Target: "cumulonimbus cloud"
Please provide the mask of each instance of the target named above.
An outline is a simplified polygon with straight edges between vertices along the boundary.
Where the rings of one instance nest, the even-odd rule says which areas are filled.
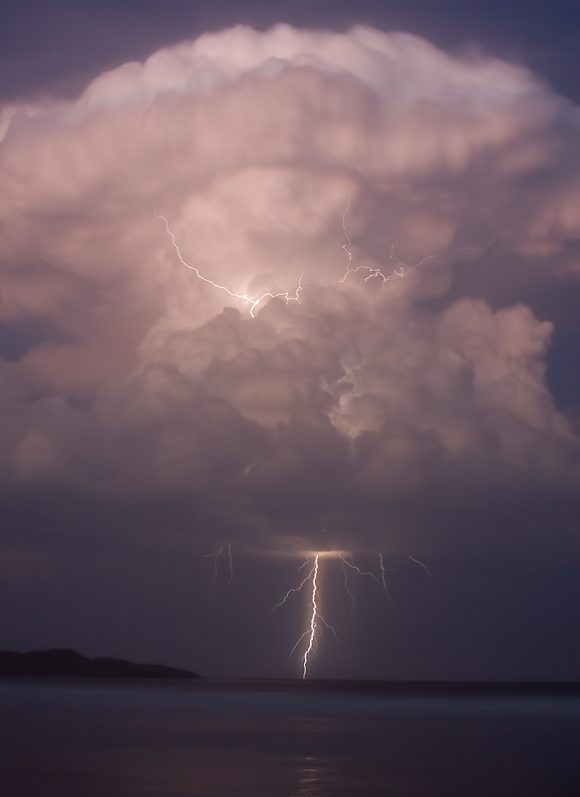
[[[177,494],[203,522],[191,536],[226,534],[249,547],[331,546],[386,549],[394,539],[426,529],[433,506],[504,495],[508,483],[519,496],[540,486],[578,487],[578,439],[547,388],[544,368],[553,327],[524,304],[501,301],[512,260],[524,261],[533,280],[552,281],[578,273],[579,203],[578,112],[522,68],[486,57],[451,57],[415,36],[358,28],[343,34],[301,31],[282,25],[263,33],[239,27],[153,54],[145,63],[128,64],[98,77],[76,100],[4,108],[0,130],[0,195],[1,319],[9,334],[38,329],[0,369],[2,472],[11,489],[51,486],[136,501]],[[463,292],[457,276],[471,268],[495,284],[497,303]]]

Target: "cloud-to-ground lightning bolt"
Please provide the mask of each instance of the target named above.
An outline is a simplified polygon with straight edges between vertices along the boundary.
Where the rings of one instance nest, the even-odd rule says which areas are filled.
[[[302,658],[303,672],[302,679],[306,679],[308,671],[308,663],[310,654],[318,643],[318,624],[319,622],[338,639],[335,629],[326,620],[319,611],[318,598],[319,555],[317,553],[314,558],[314,564],[312,572],[311,610],[309,627],[300,637],[295,644],[291,652],[291,656],[305,638],[308,637],[308,644]]]
[[[310,624],[310,632],[308,645],[303,657],[303,679],[307,677],[308,659],[309,655],[316,641],[317,621],[318,615],[317,592],[317,582],[319,563],[318,554],[315,558],[314,571],[313,570],[311,600],[312,608]]]
[[[311,582],[311,594],[310,601],[311,605],[310,620],[307,628],[294,644],[290,654],[293,655],[303,641],[308,637],[308,644],[302,658],[303,680],[307,678],[309,657],[318,644],[318,636],[319,624],[332,633],[334,637],[338,640],[335,628],[329,624],[320,611],[318,594],[319,554],[315,554],[313,563],[309,571],[297,587],[290,588],[282,599],[272,608],[272,612],[283,606],[292,595],[302,591],[308,582]],[[299,572],[310,563],[310,557],[299,567]]]
[[[348,261],[343,276],[333,284],[342,286],[353,274],[364,273],[365,283],[378,278],[383,286],[396,278],[403,278],[426,263],[442,256],[467,251],[483,251],[492,244],[495,238],[483,247],[465,247],[453,250],[443,250],[426,256],[412,266],[408,266],[395,256],[395,245],[391,244],[389,259],[390,268],[371,265],[353,265],[352,241],[347,226],[347,217],[351,209],[352,195],[349,194],[347,203],[342,216],[342,227],[344,238],[342,248]],[[318,642],[319,625],[323,626],[337,637],[334,627],[329,624],[319,610],[318,583],[320,553],[312,554],[314,561],[307,574],[296,587],[290,588],[281,600],[273,606],[272,613],[284,606],[291,596],[302,591],[311,582],[311,609],[309,626],[295,643],[291,652],[291,656],[307,637],[308,643],[302,659],[303,678],[307,678],[309,659]],[[268,291],[254,297],[217,282],[204,275],[197,266],[191,264],[184,257],[176,237],[166,217],[155,212],[155,217],[162,221],[179,263],[194,274],[201,281],[237,300],[245,302],[249,307],[249,316],[254,319],[256,310],[265,299],[281,298],[287,305],[291,302],[301,303],[304,288],[303,279],[304,272],[300,275],[293,296],[289,291],[273,292]],[[363,570],[353,563],[343,554],[337,551],[325,554],[341,559],[344,576],[344,588],[351,602],[351,620],[354,626],[356,621],[357,603],[349,582],[349,570],[359,576],[372,579],[376,586],[388,597],[389,593],[386,576],[386,570],[382,553],[378,554],[379,576],[372,572]],[[214,560],[214,584],[219,577],[219,558],[227,556],[229,570],[228,587],[233,583],[233,567],[231,543],[221,545],[215,554],[204,554]],[[248,464],[243,470],[243,477],[247,478],[262,461],[258,460]],[[422,568],[428,576],[432,570],[409,554],[409,559]],[[312,562],[309,556],[299,568],[299,573]]]
[[[309,622],[307,627],[297,640],[291,650],[291,656],[307,638],[307,645],[302,657],[303,680],[307,677],[310,658],[318,643],[320,626],[332,633],[334,637],[338,639],[335,628],[329,624],[320,609],[320,591],[319,578],[321,557],[339,559],[342,565],[345,590],[350,599],[351,605],[351,621],[354,627],[356,623],[357,604],[355,595],[350,587],[349,576],[351,572],[358,576],[371,579],[375,585],[377,589],[383,589],[387,595],[387,590],[384,563],[381,554],[380,558],[381,578],[371,571],[364,570],[349,560],[349,554],[335,552],[317,553],[307,557],[298,568],[299,573],[308,567],[308,571],[304,577],[299,580],[295,586],[289,588],[285,594],[271,609],[272,614],[285,605],[291,597],[303,591],[310,583],[310,605]]]
[[[358,607],[351,580],[352,574],[372,581],[377,591],[383,592],[385,596],[390,597],[387,581],[387,569],[385,565],[385,558],[382,553],[378,553],[378,574],[370,570],[363,569],[352,561],[353,553],[337,550],[309,553],[298,568],[299,575],[307,567],[305,576],[299,576],[296,585],[289,588],[282,598],[272,607],[271,612],[275,612],[286,605],[293,596],[310,588],[310,600],[309,621],[306,628],[293,645],[290,655],[294,654],[306,639],[306,648],[302,656],[302,678],[306,679],[312,654],[317,649],[321,627],[330,632],[338,640],[335,628],[329,624],[320,609],[320,588],[319,577],[322,558],[340,560],[343,572],[343,584],[351,604],[350,616],[353,627],[355,627]],[[408,558],[428,574],[438,572],[408,553]]]
[[[222,284],[216,282],[207,277],[194,265],[187,262],[183,256],[175,235],[172,230],[166,217],[155,212],[155,217],[163,221],[167,234],[171,241],[174,250],[180,263],[186,268],[194,273],[199,280],[211,286],[216,289],[224,292],[231,297],[242,301],[248,304],[250,316],[254,318],[256,309],[265,299],[269,298],[273,299],[280,298],[287,304],[291,302],[296,302],[300,303],[303,290],[302,280],[304,275],[300,274],[297,284],[294,295],[290,295],[290,291],[283,291],[275,293],[267,291],[256,297],[252,297],[245,293],[238,292]]]

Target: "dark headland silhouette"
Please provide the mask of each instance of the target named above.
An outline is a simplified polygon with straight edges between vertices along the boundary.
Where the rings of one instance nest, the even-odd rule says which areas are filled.
[[[193,679],[201,677],[190,671],[154,664],[141,664],[115,658],[88,658],[73,650],[63,649],[54,649],[22,653],[10,651],[0,651],[0,676],[22,676],[112,678],[143,679]]]
[[[174,680],[183,679],[202,681],[208,689],[231,690],[284,691],[358,693],[379,693],[398,696],[487,697],[580,696],[580,681],[527,681],[465,680],[454,681],[436,680],[389,680],[295,679],[269,678],[265,679],[205,678],[191,671],[157,664],[144,664],[108,657],[89,658],[71,649],[50,649],[23,653],[8,651],[0,651],[0,677],[38,677],[136,679]]]

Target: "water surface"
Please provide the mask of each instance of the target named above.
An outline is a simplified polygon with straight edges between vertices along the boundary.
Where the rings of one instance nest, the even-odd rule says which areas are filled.
[[[173,682],[54,681],[0,681],[0,794],[12,797],[133,797],[140,794],[152,797],[324,797],[478,797],[485,795],[496,797],[573,797],[580,794],[580,698],[576,696],[456,697],[392,695],[372,686],[356,688],[294,683]]]

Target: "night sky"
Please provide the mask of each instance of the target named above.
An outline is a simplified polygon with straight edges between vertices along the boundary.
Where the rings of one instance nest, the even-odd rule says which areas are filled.
[[[289,652],[309,624],[310,583],[273,614],[270,609],[311,571],[315,553],[322,551],[318,588],[321,615],[336,628],[337,640],[321,623],[308,674],[318,677],[580,679],[580,107],[580,25],[577,2],[424,1],[247,3],[20,0],[0,7],[0,649],[60,648],[184,666],[208,675],[300,677],[302,648]],[[373,576],[358,577],[336,554]]]

